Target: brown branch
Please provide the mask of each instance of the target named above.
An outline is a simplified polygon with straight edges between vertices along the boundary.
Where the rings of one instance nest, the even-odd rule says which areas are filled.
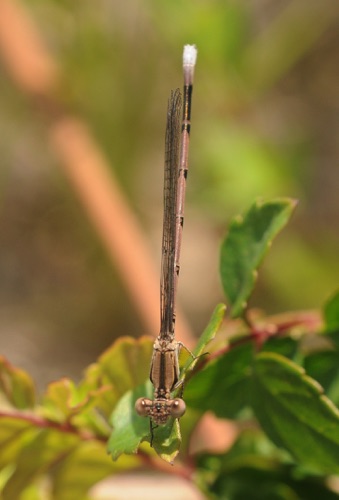
[[[297,311],[277,316],[268,317],[259,324],[258,324],[246,317],[245,325],[249,328],[245,334],[237,337],[233,340],[231,340],[223,347],[215,351],[210,354],[206,353],[200,358],[192,371],[188,372],[188,376],[185,378],[185,382],[191,379],[194,374],[201,370],[211,362],[223,356],[232,350],[242,345],[254,342],[257,351],[269,338],[287,336],[292,329],[301,328],[303,332],[314,333],[320,330],[322,326],[322,321],[318,312],[314,311]]]
[[[38,415],[31,413],[26,413],[23,411],[7,410],[9,411],[0,410],[0,418],[7,418],[20,420],[28,423],[35,427],[40,428],[48,428],[56,430],[60,432],[65,433],[77,435],[80,439],[85,441],[92,440],[99,441],[105,443],[107,442],[107,438],[99,436],[93,434],[88,431],[81,431],[70,423],[66,421],[61,423],[49,420]]]
[[[7,418],[20,420],[26,422],[39,429],[47,428],[55,430],[59,432],[76,435],[81,441],[97,441],[105,445],[107,442],[107,438],[95,435],[93,433],[86,431],[81,431],[69,422],[63,422],[61,423],[52,421],[32,413],[26,413],[22,411],[10,410],[8,411],[0,410],[0,418]],[[152,456],[141,450],[139,450],[138,455],[143,464],[149,468],[175,475],[191,481],[194,468],[181,465],[177,465],[174,468],[172,465],[165,462],[157,457]]]

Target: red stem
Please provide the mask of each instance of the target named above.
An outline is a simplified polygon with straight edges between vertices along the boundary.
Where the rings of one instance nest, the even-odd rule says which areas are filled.
[[[103,442],[106,442],[106,438],[95,435],[87,431],[85,432],[80,430],[69,422],[65,422],[61,423],[52,421],[34,414],[30,414],[19,411],[12,410],[8,411],[0,410],[0,418],[13,418],[18,420],[25,421],[31,424],[36,427],[41,428],[49,428],[57,430],[64,433],[70,433],[76,435],[83,440],[95,440]]]

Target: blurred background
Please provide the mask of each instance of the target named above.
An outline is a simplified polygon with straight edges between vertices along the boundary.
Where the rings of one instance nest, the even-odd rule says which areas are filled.
[[[262,267],[251,305],[272,314],[297,309],[319,308],[339,284],[339,196],[339,140],[339,3],[335,0],[263,0],[131,1],[104,0],[73,2],[65,0],[4,0],[0,6],[0,198],[0,354],[31,373],[41,390],[47,382],[66,375],[78,381],[84,368],[120,335],[158,334],[137,306],[125,278],[124,265],[109,251],[93,218],[89,217],[86,198],[74,183],[52,132],[65,115],[74,117],[83,124],[116,183],[116,188],[134,217],[155,272],[150,278],[158,290],[161,236],[164,139],[167,101],[170,90],[182,85],[181,57],[183,44],[195,43],[199,49],[193,98],[191,149],[178,302],[193,333],[200,335],[217,301],[225,301],[218,278],[219,246],[231,218],[249,208],[255,199],[288,196],[300,200],[292,221],[275,242]],[[123,237],[128,226],[118,208],[111,214],[122,223],[116,231]],[[159,302],[144,293],[156,322],[159,316]],[[138,255],[139,240],[131,244]],[[26,77],[21,74],[29,57]],[[69,147],[75,144],[70,134]]]

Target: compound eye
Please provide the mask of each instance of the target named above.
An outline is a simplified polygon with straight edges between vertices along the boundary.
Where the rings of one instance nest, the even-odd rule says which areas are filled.
[[[181,399],[179,398],[175,398],[177,399],[174,399],[171,405],[171,416],[175,418],[179,418],[183,416],[186,410],[186,406],[185,402]]]
[[[148,416],[149,404],[150,401],[144,398],[138,398],[135,403],[135,409],[139,416]]]

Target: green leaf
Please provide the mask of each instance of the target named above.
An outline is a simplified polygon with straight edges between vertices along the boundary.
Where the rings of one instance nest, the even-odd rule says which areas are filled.
[[[104,373],[99,363],[93,363],[86,369],[84,378],[80,382],[78,386],[78,393],[83,395],[83,398],[89,397],[90,395],[94,394],[99,397],[96,398],[95,405],[99,410],[101,415],[107,419],[111,413],[113,408],[120,396],[119,390],[113,386]]]
[[[254,368],[253,385],[252,390],[254,411],[263,429],[275,444],[288,450],[300,464],[316,472],[339,474],[339,411],[323,393],[322,389],[316,381],[305,374],[304,370],[294,363],[280,355],[271,353],[262,353],[257,356]]]
[[[302,499],[313,500],[338,500],[339,496],[330,490],[325,477],[310,475],[299,467],[292,464],[289,456],[285,451],[275,447],[260,430],[253,427],[242,431],[230,450],[223,454],[206,454],[199,457],[198,462],[198,468],[201,476],[208,477],[209,481],[208,491],[214,494],[217,499],[234,500],[250,499],[255,500],[298,500]]]
[[[309,375],[314,378],[320,383],[328,397],[337,405],[339,405],[339,332],[335,331],[323,336],[319,336],[320,346],[318,346],[316,351],[305,355],[303,365]]]
[[[234,345],[231,350],[221,357],[216,360],[209,363],[206,368],[194,375],[187,385],[185,393],[185,400],[188,406],[203,411],[213,411],[216,416],[223,418],[235,418],[239,412],[246,406],[250,404],[250,387],[251,365],[253,354],[253,348],[250,342],[236,347]]]
[[[123,457],[116,463],[112,462],[111,458],[107,455],[105,444],[93,441],[88,441],[79,444],[66,458],[56,465],[52,470],[53,486],[53,500],[66,500],[83,499],[90,488],[100,480],[112,474],[136,467],[140,464],[140,460],[136,457]]]
[[[12,416],[0,416],[0,471],[9,464],[16,462],[24,444],[32,439],[36,436],[37,430],[29,421]]]
[[[12,416],[0,417],[0,489],[3,500],[18,498],[28,499],[43,498],[38,493],[42,483],[46,482],[46,476],[53,493],[53,500],[64,500],[76,498],[85,498],[87,490],[98,481],[114,472],[128,469],[139,466],[140,462],[139,457],[121,457],[118,464],[113,463],[106,451],[106,440],[97,440],[85,431],[79,430],[79,436],[73,429],[59,428],[45,428],[45,422],[41,417],[30,413],[17,413]]]
[[[77,394],[75,384],[69,379],[63,378],[53,382],[48,385],[47,391],[43,399],[43,414],[52,421],[63,422],[69,419],[73,413],[77,413],[82,410],[85,403],[83,401],[80,405],[77,400]]]
[[[199,359],[204,352],[207,345],[215,336],[220,327],[225,315],[226,307],[224,304],[218,304],[213,311],[212,316],[207,326],[200,337],[193,351],[194,358],[192,361],[191,355],[181,370],[180,379],[184,380],[187,374],[193,370]]]
[[[200,356],[203,353],[206,346],[211,340],[213,340],[220,327],[225,315],[226,307],[224,304],[218,304],[213,311],[212,316],[207,326],[203,332],[193,352],[196,357]]]
[[[39,431],[29,442],[24,442],[21,452],[17,458],[15,470],[3,490],[3,500],[9,500],[19,498],[22,491],[34,481],[47,472],[49,468],[63,459],[72,451],[79,442],[79,438],[75,435],[63,433],[49,429]]]
[[[129,390],[137,386],[142,381],[149,377],[149,369],[152,352],[153,344],[152,340],[148,337],[143,337],[137,340],[129,337],[122,337],[117,340],[110,349],[100,356],[98,363],[101,371],[101,375],[113,386],[119,398]]]
[[[181,438],[181,434],[180,427],[178,419],[170,419],[167,424],[163,426],[159,426],[159,428],[154,430],[155,436],[153,446],[158,455],[164,460],[169,463],[173,465],[174,460],[178,454],[182,439]]]
[[[32,408],[35,403],[35,390],[33,381],[29,375],[25,371],[13,366],[4,358],[0,356],[0,390],[11,405],[18,409],[25,409]]]
[[[40,500],[45,497],[44,496],[46,492],[46,482],[43,480],[46,478],[41,477],[41,479],[36,481],[28,486],[22,493],[20,496],[20,500]],[[86,498],[83,499],[86,500]]]
[[[121,454],[125,453],[129,454],[137,452],[138,447],[143,439],[149,434],[150,428],[149,419],[141,417],[136,413],[134,405],[136,400],[140,397],[152,398],[153,393],[151,384],[149,381],[144,384],[137,387],[136,389],[128,391],[119,401],[114,410],[110,419],[113,430],[108,443],[108,450],[114,460],[120,457]]]
[[[317,380],[322,386],[327,396],[337,405],[339,405],[339,352],[337,351],[329,351],[313,353],[305,358],[304,366],[308,374]]]
[[[66,378],[63,378],[49,384],[47,391],[43,399],[43,405],[40,412],[44,417],[52,421],[61,423],[66,421],[71,422],[74,426],[77,420],[79,427],[84,426],[90,417],[88,413],[94,406],[98,406],[103,393],[109,389],[102,387],[95,390],[91,390],[85,394],[81,387],[80,391],[71,380]]]
[[[266,341],[263,345],[261,351],[269,352],[273,352],[279,354],[288,358],[294,360],[294,358],[298,356],[299,352],[299,342],[297,339],[286,336],[282,337],[278,336],[273,336]]]
[[[329,489],[329,487],[323,479],[315,477],[305,478],[299,478],[297,473],[294,475],[290,467],[284,467],[280,466],[271,460],[267,460],[253,456],[248,458],[248,463],[238,463],[236,468],[232,469],[227,473],[220,474],[210,489],[216,496],[217,500],[241,500],[245,499],[258,500],[299,500],[303,499],[312,500],[339,500],[339,495]]]
[[[323,314],[325,322],[326,330],[330,331],[339,330],[339,291],[336,291],[325,304]]]
[[[149,370],[153,346],[153,342],[151,338],[146,336],[137,340],[129,337],[121,337],[116,342],[99,357],[98,362],[93,364],[87,369],[84,380],[80,382],[79,393],[87,397],[89,393],[95,396],[95,406],[99,408],[101,413],[109,417],[120,399],[126,392],[134,388],[149,377]]]
[[[232,221],[227,235],[221,246],[220,267],[221,278],[224,291],[231,305],[231,316],[236,317],[241,315],[246,307],[257,277],[257,270],[271,244],[272,240],[287,223],[296,205],[296,201],[286,198],[282,198],[269,202],[256,202],[244,216],[238,216]]]

